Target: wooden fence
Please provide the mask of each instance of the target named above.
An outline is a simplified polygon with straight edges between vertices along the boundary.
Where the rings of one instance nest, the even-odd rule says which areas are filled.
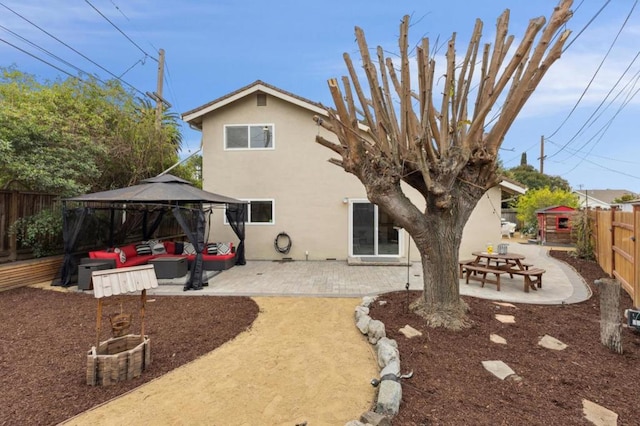
[[[590,212],[590,218],[593,222],[594,227],[593,231],[594,249],[597,261],[604,271],[621,282],[622,286],[631,297],[635,307],[640,306],[640,244],[637,240],[640,236],[640,205],[635,205],[632,213],[613,210],[596,210]]]
[[[58,196],[50,194],[22,191],[8,190],[0,190],[0,261],[13,261],[32,257],[30,250],[25,250],[20,248],[15,235],[10,234],[10,227],[18,219],[36,214],[41,211],[55,206],[57,202]]]

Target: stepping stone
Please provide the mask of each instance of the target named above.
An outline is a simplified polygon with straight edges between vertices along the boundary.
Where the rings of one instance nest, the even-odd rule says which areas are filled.
[[[516,307],[516,306],[510,303],[502,302],[494,302],[496,301],[492,302],[496,305],[503,307],[517,308]]]
[[[511,315],[505,315],[497,314],[496,313],[495,318],[502,323],[515,323],[515,316]]]
[[[501,344],[505,344],[506,346],[507,342],[506,339],[496,334],[490,334],[490,341],[494,343]]]
[[[585,399],[582,400],[583,406],[583,411],[585,418],[595,425],[598,426],[613,426],[617,425],[618,415],[614,412],[608,409],[590,401]]]
[[[491,361],[481,361],[484,368],[495,376],[502,380],[516,373],[506,364],[502,361],[498,360]]]
[[[548,335],[545,335],[539,340],[538,345],[539,345],[545,348],[553,350],[563,350],[567,348],[567,345],[560,341]]]
[[[403,328],[399,329],[399,333],[400,331],[405,337],[410,338],[418,336],[421,336],[422,334],[420,331],[415,329],[409,325],[405,325]]]

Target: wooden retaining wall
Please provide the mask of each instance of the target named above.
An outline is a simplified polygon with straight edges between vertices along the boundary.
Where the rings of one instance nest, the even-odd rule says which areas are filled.
[[[26,286],[32,284],[45,282],[54,280],[60,271],[62,264],[63,256],[50,257],[5,263],[0,265],[0,291]]]

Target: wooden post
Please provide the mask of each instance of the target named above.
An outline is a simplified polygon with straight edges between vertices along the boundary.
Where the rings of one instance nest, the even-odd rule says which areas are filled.
[[[610,230],[611,234],[611,245],[610,249],[611,257],[611,272],[610,272],[612,276],[616,269],[616,265],[615,258],[616,253],[613,249],[615,246],[615,224],[614,226],[615,218],[615,207],[611,207],[611,226]]]
[[[102,306],[103,302],[101,297],[100,299],[98,299],[97,313],[96,330],[96,353],[99,349],[99,343],[101,327],[102,311]]]
[[[612,351],[622,355],[622,351],[621,331],[622,327],[619,308],[620,292],[620,283],[617,279],[603,278],[594,282],[599,287],[600,293],[600,308],[601,318],[600,322],[601,334],[601,343]]]
[[[8,221],[9,227],[19,219],[19,200],[18,191],[12,191],[11,196],[9,203],[9,210]],[[17,235],[14,233],[9,236],[9,260],[13,261],[17,260]]]
[[[146,293],[146,289],[143,289],[141,293],[141,307],[140,311],[141,333],[141,341],[144,341],[145,333],[145,326],[144,321],[145,315]]]

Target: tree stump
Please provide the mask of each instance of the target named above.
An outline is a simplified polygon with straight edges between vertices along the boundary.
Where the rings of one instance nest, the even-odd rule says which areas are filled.
[[[620,319],[619,307],[620,295],[620,283],[617,279],[603,278],[593,282],[600,288],[600,306],[601,318],[600,322],[601,338],[601,343],[615,353],[622,354],[623,350],[622,348],[621,333],[622,325]]]

